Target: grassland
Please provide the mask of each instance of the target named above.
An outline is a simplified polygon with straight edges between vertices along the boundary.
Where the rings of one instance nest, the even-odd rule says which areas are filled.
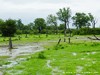
[[[71,42],[69,45],[67,42],[63,42],[63,38],[61,35],[62,40],[60,44],[58,45],[57,46],[57,42],[60,36],[50,35],[47,39],[43,34],[41,38],[38,38],[38,36],[30,36],[30,38],[29,40],[25,40],[29,38],[22,38],[22,39],[18,41],[20,41],[24,43],[36,42],[43,42],[41,43],[48,41],[48,43],[44,45],[45,49],[44,51],[33,54],[29,56],[27,56],[25,61],[19,62],[18,63],[16,66],[9,68],[8,67],[4,73],[4,75],[100,75],[100,57],[100,43],[98,41],[94,41],[86,39],[87,36],[75,36],[71,38]],[[17,41],[13,41],[18,44],[19,42]],[[4,44],[4,43],[5,42],[1,43]]]

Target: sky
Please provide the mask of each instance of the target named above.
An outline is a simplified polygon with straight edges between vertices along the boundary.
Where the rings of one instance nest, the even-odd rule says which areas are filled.
[[[59,10],[61,8],[66,7],[64,8],[70,7],[72,15],[73,15],[77,12],[92,13],[94,15],[98,22],[97,25],[97,27],[100,27],[99,23],[100,21],[100,14],[99,16],[100,10],[100,0],[0,0],[0,18],[4,20],[11,18],[12,19],[21,19],[24,24],[27,24],[34,21],[34,19],[39,18],[43,18],[47,19],[45,18],[50,14],[56,15],[56,14]]]

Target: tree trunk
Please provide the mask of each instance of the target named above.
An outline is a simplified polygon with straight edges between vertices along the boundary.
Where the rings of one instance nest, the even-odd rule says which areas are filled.
[[[61,41],[61,38],[60,38],[57,45],[59,45]]]
[[[26,39],[27,37],[27,32],[25,37]]]
[[[65,24],[64,35],[64,42],[66,42],[66,22],[65,20]]]
[[[9,41],[9,49],[10,49],[14,48],[12,46],[12,40],[10,36]]]
[[[70,44],[70,36],[68,39],[68,43]]]
[[[67,24],[69,33],[69,37],[71,37],[71,31],[69,27],[69,22],[67,20]]]

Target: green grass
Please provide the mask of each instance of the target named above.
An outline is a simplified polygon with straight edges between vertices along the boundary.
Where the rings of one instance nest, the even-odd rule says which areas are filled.
[[[9,64],[9,61],[8,63],[7,58],[9,58],[9,56],[0,56],[0,66],[4,65]]]
[[[51,40],[55,40],[59,38],[59,35],[48,35],[47,39],[45,34],[41,34],[40,39],[38,35],[34,35],[28,34],[27,36],[29,37],[25,38],[26,35],[25,34],[21,34],[23,35],[15,35],[15,37],[12,37],[12,41],[14,45],[17,44],[24,44],[38,42],[42,42]],[[8,45],[9,41],[9,37],[0,37],[0,43],[1,47],[3,45]],[[19,39],[18,36],[20,36],[21,37],[19,41]],[[60,36],[63,37],[63,35]]]
[[[44,50],[43,55],[44,56],[47,58],[43,59],[42,59],[38,57],[40,53],[40,52],[30,56],[32,57],[30,58],[27,57],[27,60],[19,63],[19,64],[11,68],[8,68],[5,73],[5,75],[52,75],[53,72],[56,75],[74,75],[78,74],[85,75],[100,75],[100,67],[99,69],[100,65],[100,43],[90,42],[86,42],[82,43],[82,41],[79,42],[79,41],[75,43],[76,40],[75,39],[71,39],[75,41],[74,42],[70,44],[65,43],[61,43],[61,44],[57,46],[55,43],[52,43],[52,45],[46,46],[45,45],[46,50]],[[51,67],[49,67],[47,66],[47,62],[50,60],[49,66]]]

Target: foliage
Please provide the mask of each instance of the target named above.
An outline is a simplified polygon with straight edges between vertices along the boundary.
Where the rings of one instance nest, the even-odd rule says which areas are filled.
[[[38,54],[38,58],[43,59],[45,59],[46,58],[43,51]]]
[[[0,19],[0,34],[1,32],[1,27],[4,23],[4,20]]]
[[[75,35],[93,35],[91,34],[99,35],[100,33],[100,28],[94,28],[96,29],[90,28],[83,28],[76,30],[75,28],[72,33]]]
[[[17,35],[22,34],[22,30],[17,30],[16,33]]]
[[[47,60],[46,58],[45,60],[36,58],[38,55],[38,53],[35,54],[30,57],[33,57],[28,60],[29,61],[24,61],[17,65],[9,69],[8,68],[5,75],[13,74],[16,75],[28,75],[30,74],[35,75],[37,74],[42,75],[40,74],[47,75],[51,75],[51,73],[57,74],[57,75],[61,74],[62,75],[67,75],[65,74],[70,75],[70,74],[72,75],[79,74],[79,73],[83,75],[86,74],[91,75],[95,75],[95,74],[99,75],[100,73],[100,69],[98,68],[100,65],[99,59],[100,57],[99,46],[100,44],[98,43],[93,43],[89,42],[91,43],[74,43],[70,45],[62,43],[59,46],[58,50],[54,50],[54,48],[50,47],[49,46],[50,50],[45,50],[45,55],[47,56]],[[51,62],[49,63],[48,64],[48,59]],[[80,69],[79,67],[81,67],[81,71]],[[49,68],[48,66],[49,64]],[[9,72],[10,70],[10,74]],[[21,70],[21,74],[20,72]],[[55,70],[56,69],[58,70]]]
[[[11,19],[9,19],[5,21],[1,26],[2,37],[3,36],[14,36],[14,35],[16,32],[16,21]]]
[[[90,25],[89,20],[90,22],[90,20],[89,16],[84,13],[76,13],[75,16],[72,17],[73,21],[73,25],[75,25],[77,29],[79,29],[83,27],[89,27]]]
[[[70,8],[66,8],[68,9],[64,8],[62,9],[61,9],[57,12],[58,18],[60,21],[64,22],[64,26],[65,24],[64,29],[64,34],[66,37],[66,28],[67,26],[69,30],[70,30],[69,28],[69,21],[71,16],[71,12]],[[69,33],[71,32],[69,31]],[[67,25],[66,24],[67,22]]]
[[[37,28],[37,31],[38,29],[41,33],[41,29],[42,30],[46,28],[46,24],[44,19],[42,18],[36,18],[34,22],[35,23],[35,27]]]
[[[16,21],[16,26],[18,30],[23,30],[24,25],[21,20],[21,19],[17,20]]]
[[[54,25],[54,27],[53,28],[55,33],[57,34],[58,32],[57,19],[57,17],[52,15],[51,13],[49,16],[48,14],[47,20],[47,24],[50,25]]]

